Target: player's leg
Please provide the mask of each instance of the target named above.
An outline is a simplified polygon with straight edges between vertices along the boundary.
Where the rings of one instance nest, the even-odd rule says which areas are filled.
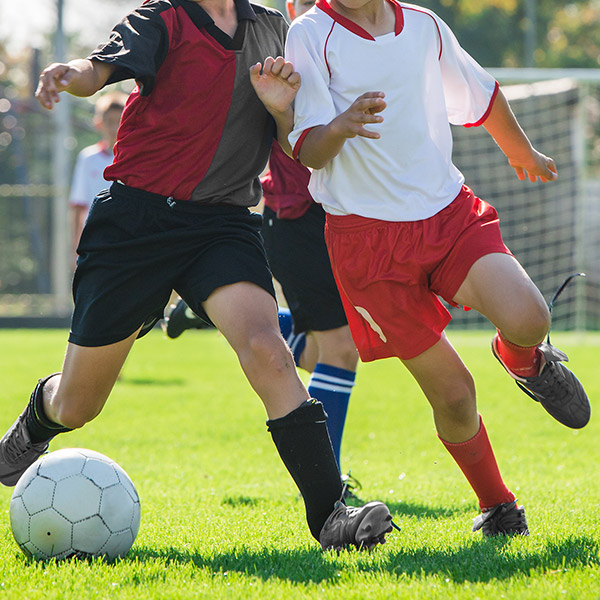
[[[436,252],[440,252],[439,228],[435,227],[430,254],[421,247],[429,235],[425,228],[437,219],[420,222],[377,223],[358,217],[328,217],[326,236],[351,331],[362,359],[369,360],[397,356],[402,360],[422,388],[433,409],[435,425],[439,435],[472,486],[482,507],[495,509],[493,514],[502,513],[493,519],[494,527],[500,522],[497,533],[524,532],[524,526],[515,525],[515,516],[524,513],[513,505],[514,497],[502,481],[484,425],[478,416],[474,386],[471,376],[443,333],[450,318],[448,312],[430,288],[429,275],[425,267],[439,262]],[[421,244],[418,255],[413,251],[417,241]],[[382,266],[380,256],[390,257]],[[371,255],[362,251],[365,246],[372,250]],[[489,522],[483,532],[487,534],[491,531]],[[382,268],[386,276],[381,276]]]
[[[457,303],[472,307],[485,316],[497,327],[498,332],[493,341],[493,352],[507,371],[528,394],[541,403],[552,416],[565,425],[576,429],[586,425],[590,417],[589,399],[579,381],[560,361],[567,359],[564,354],[543,341],[550,327],[550,313],[540,292],[514,257],[506,254],[494,253],[479,258],[472,266],[453,299]]]
[[[124,340],[107,346],[93,347],[86,347],[68,344],[63,366],[62,373],[48,380],[43,390],[44,411],[49,419],[71,429],[80,428],[93,419],[101,412],[118,377],[127,356],[138,334],[136,332]]]
[[[346,544],[373,545],[383,540],[385,533],[391,530],[389,510],[381,503],[371,503],[359,509],[334,509],[341,497],[342,488],[326,425],[326,418],[322,405],[310,398],[298,375],[289,349],[279,331],[275,300],[267,291],[252,283],[244,281],[220,287],[213,291],[203,305],[205,311],[232,346],[251,385],[264,403],[269,419],[267,423],[280,456],[297,485],[304,499],[309,527],[314,537],[319,540],[324,548]],[[340,528],[335,523],[340,520],[347,524]]]
[[[297,333],[294,329],[294,323],[292,314],[289,308],[283,307],[278,307],[278,320],[280,331],[291,351],[296,365],[308,371],[312,371],[316,362],[316,352],[317,350],[315,341],[308,336],[306,331],[302,331]]]
[[[271,268],[281,286],[290,310],[288,329],[297,337],[291,340],[284,334],[293,351],[299,336],[305,335],[307,339],[306,346],[300,356],[295,352],[296,363],[311,373],[308,392],[322,402],[328,417],[327,423],[338,465],[340,461],[340,450],[350,395],[354,384],[357,359],[357,353],[347,325],[347,321],[332,272],[324,236],[325,214],[319,204],[314,204],[301,216],[294,219],[281,219],[266,206],[262,232]]]
[[[116,380],[137,333],[127,339],[104,347],[84,347],[68,344],[62,372],[46,377],[38,382],[24,411],[0,441],[0,481],[5,485],[14,485],[22,473],[42,454],[47,450],[49,442],[58,434],[81,427],[100,413]]]
[[[310,397],[298,376],[290,351],[279,332],[275,302],[272,296],[259,286],[249,282],[239,282],[217,288],[203,304],[206,313],[232,346],[250,383],[263,402],[270,420],[279,418],[296,409]]]
[[[444,335],[440,341],[416,357],[402,361],[414,377],[423,391],[433,410],[434,421],[439,438],[455,460],[477,495],[482,515],[475,520],[474,530],[482,528],[485,535],[506,534],[529,534],[523,507],[516,507],[516,497],[505,484],[502,478],[482,419],[477,410],[475,388],[471,375]]]
[[[500,253],[492,253],[479,258],[471,267],[453,299],[456,303],[471,307],[485,316],[502,332],[506,339],[521,347],[532,348],[530,361],[534,361],[535,349],[542,342],[550,327],[550,315],[543,297],[525,271],[512,255]]]
[[[25,410],[0,442],[0,481],[12,486],[18,477],[48,446],[48,442],[58,433],[81,426],[96,416],[104,405],[136,336],[146,333],[161,316],[172,286],[161,275],[161,266],[168,275],[173,269],[168,257],[163,261],[163,252],[157,249],[157,234],[164,232],[163,223],[149,210],[140,211],[139,192],[115,183],[111,188],[100,193],[94,201],[78,246],[79,257],[73,283],[73,291],[75,303],[67,352],[64,360],[63,373],[49,376],[39,381]],[[174,246],[168,238],[164,246],[165,253]],[[163,202],[158,201],[163,212]]]
[[[338,466],[341,468],[341,445],[351,393],[355,383],[358,354],[348,326],[344,326],[333,329],[322,331],[313,330],[309,336],[315,339],[318,350],[318,359],[312,371],[308,387],[309,394],[322,402],[328,415],[327,425]]]

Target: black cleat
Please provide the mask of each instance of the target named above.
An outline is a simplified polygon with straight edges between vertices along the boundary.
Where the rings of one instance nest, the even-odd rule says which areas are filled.
[[[550,415],[565,426],[576,429],[584,427],[589,421],[591,413],[591,409],[589,401],[583,386],[572,372],[560,363],[568,360],[567,355],[553,346],[548,342],[543,342],[538,347],[543,357],[543,366],[538,376],[526,378],[517,376],[508,369],[497,352],[497,334],[492,341],[492,351],[494,355],[515,381],[518,387],[535,401],[539,402]]]
[[[525,536],[529,535],[529,531],[526,520],[524,508],[516,506],[516,501],[508,503],[499,504],[477,516],[473,522],[473,532],[481,529],[483,536],[512,535],[520,535]]]
[[[385,543],[385,535],[392,531],[392,517],[387,506],[383,502],[375,501],[359,507],[348,507],[341,502],[336,502],[334,509],[323,526],[319,536],[319,540],[323,550],[341,550],[349,546],[354,546],[358,549],[369,549],[379,544]]]
[[[14,486],[26,469],[38,459],[43,454],[48,450],[49,442],[32,443],[26,423],[27,407],[10,428],[0,441],[0,483],[6,486]]]
[[[181,298],[176,304],[172,306],[169,316],[164,319],[163,328],[167,336],[172,339],[179,337],[186,329],[201,329],[214,328],[214,326],[195,314]]]

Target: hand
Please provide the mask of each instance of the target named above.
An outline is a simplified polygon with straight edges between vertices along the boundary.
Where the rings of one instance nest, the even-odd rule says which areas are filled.
[[[79,74],[78,70],[67,64],[57,63],[53,63],[42,72],[39,78],[39,81],[35,96],[42,107],[51,110],[54,104],[60,102],[59,93],[67,89],[75,77]]]
[[[295,72],[292,62],[285,61],[283,57],[273,58],[269,57],[265,59],[263,66],[260,62],[250,68],[250,78],[257,95],[270,113],[284,113],[289,110],[301,83],[300,73]]]
[[[366,92],[357,98],[349,108],[333,120],[331,124],[332,128],[340,135],[347,138],[352,138],[358,136],[373,139],[380,139],[379,133],[365,129],[364,125],[370,123],[379,123],[383,121],[383,117],[377,114],[386,108],[387,105],[383,99],[386,95],[382,92]]]
[[[510,166],[514,168],[517,176],[519,180],[523,181],[528,178],[532,183],[538,180],[545,182],[556,180],[558,176],[557,169],[553,160],[532,148],[530,156],[523,160],[513,160],[509,159]]]

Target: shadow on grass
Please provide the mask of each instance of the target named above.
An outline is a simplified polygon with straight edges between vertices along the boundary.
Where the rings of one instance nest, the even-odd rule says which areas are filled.
[[[531,550],[526,547],[516,550],[505,551],[504,547],[511,543],[511,539],[506,537],[488,538],[481,538],[467,546],[458,549],[442,550],[432,550],[425,548],[397,552],[390,554],[386,566],[381,569],[411,576],[441,575],[456,583],[470,582],[474,583],[508,579],[515,576],[530,575],[531,571],[537,571],[545,573],[556,573],[592,565],[600,565],[600,549],[596,540],[590,536],[581,536],[555,541],[548,541],[544,548],[537,550]]]
[[[452,517],[464,514],[473,514],[475,517],[477,513],[477,507],[466,505],[461,507],[455,506],[442,506],[434,507],[430,505],[425,505],[400,501],[394,502],[387,500],[383,500],[394,517],[403,516],[412,516],[433,519],[439,519]]]
[[[504,547],[512,541],[506,538],[481,538],[465,547],[445,550],[422,548],[389,552],[370,561],[367,553],[359,555],[362,559],[353,565],[352,570],[365,573],[377,573],[418,578],[425,578],[431,575],[442,576],[456,583],[470,582],[474,583],[501,580],[524,575],[529,576],[532,570],[549,573],[600,564],[599,545],[592,537],[573,537],[562,541],[550,542],[541,550],[531,551],[526,548],[510,553],[505,552]],[[167,565],[192,565],[201,569],[209,569],[216,574],[235,572],[265,580],[279,579],[297,583],[339,582],[339,572],[346,567],[335,560],[335,555],[323,553],[316,544],[314,549],[275,550],[271,548],[257,551],[241,548],[215,556],[207,553],[180,550],[173,547],[161,550],[144,547],[134,548],[124,560],[145,563],[163,562]]]

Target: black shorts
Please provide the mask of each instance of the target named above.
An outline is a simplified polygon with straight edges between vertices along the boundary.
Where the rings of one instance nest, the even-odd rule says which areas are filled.
[[[347,325],[347,321],[331,268],[328,252],[324,240],[325,213],[319,204],[314,203],[304,215],[297,219],[278,219],[275,212],[267,207],[264,208],[262,232],[270,266],[274,276],[280,283],[294,321],[294,333],[306,331],[326,331]]]
[[[142,327],[140,336],[150,330],[163,314],[172,290],[176,290],[194,312],[207,319],[202,304],[217,287],[249,280],[276,297],[260,234],[262,216],[243,207],[228,205],[209,205],[179,201],[115,183],[108,190],[103,191],[94,200],[78,246],[79,257],[73,283],[74,310],[69,341],[80,346],[102,346],[125,339]]]

